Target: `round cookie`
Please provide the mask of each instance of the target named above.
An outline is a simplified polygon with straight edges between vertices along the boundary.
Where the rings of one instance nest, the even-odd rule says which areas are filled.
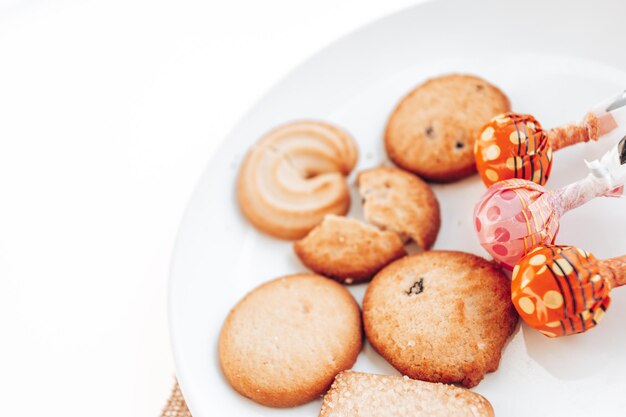
[[[219,340],[219,359],[224,375],[233,388],[241,394],[261,404],[276,407],[288,407],[302,404],[323,395],[338,373],[352,367],[361,348],[362,340],[362,330],[359,307],[350,293],[339,283],[315,274],[297,274],[276,279],[258,287],[246,295],[231,311],[223,325]]]
[[[431,181],[447,182],[463,178],[476,172],[473,150],[476,136],[483,126],[494,116],[510,111],[510,104],[507,96],[496,87],[481,78],[469,75],[454,74],[432,78],[416,88],[401,100],[390,117],[385,134],[385,145],[389,158],[399,166]]]
[[[366,335],[373,346],[387,361],[402,373],[412,378],[432,382],[459,383],[469,388],[477,385],[486,373],[497,369],[504,344],[515,328],[518,317],[510,299],[510,280],[491,263],[475,255],[460,252],[442,251],[430,251],[403,258],[389,265],[375,276],[366,292],[363,303],[363,318]]]

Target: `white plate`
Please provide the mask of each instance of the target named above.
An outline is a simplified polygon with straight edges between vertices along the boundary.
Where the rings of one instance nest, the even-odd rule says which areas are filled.
[[[358,170],[381,163],[385,159],[381,138],[386,119],[397,100],[413,86],[431,76],[454,71],[478,74],[500,86],[511,98],[514,110],[533,113],[546,127],[580,118],[591,104],[626,88],[626,56],[623,45],[626,34],[626,3],[610,0],[584,2],[532,0],[506,2],[496,0],[479,2],[441,1],[421,5],[375,22],[327,47],[278,84],[245,116],[219,149],[200,181],[183,221],[173,263],[170,290],[170,326],[178,376],[193,417],[238,416],[317,416],[320,400],[297,408],[277,410],[260,406],[236,394],[220,374],[216,350],[219,329],[230,308],[247,292],[260,283],[282,275],[305,270],[293,254],[290,242],[275,240],[255,231],[240,214],[235,199],[235,179],[241,158],[253,142],[272,126],[297,118],[322,118],[344,127],[356,137],[361,152]],[[551,340],[522,326],[505,349],[498,371],[487,376],[474,390],[489,398],[499,416],[556,415],[612,415],[626,407],[626,333],[622,321],[626,314],[626,290],[616,289],[614,301],[602,323],[587,334]],[[598,199],[564,216],[558,243],[579,245],[602,258],[626,254],[626,200]],[[462,250],[485,255],[471,227],[473,204],[485,189],[477,176],[456,183],[434,187],[441,203],[443,223],[435,248]],[[548,185],[553,189],[586,174],[583,158],[607,147],[607,143],[573,147],[556,153],[554,174]],[[354,369],[392,374],[398,373],[366,344]],[[360,302],[366,285],[350,287]],[[353,211],[360,209],[356,198]]]

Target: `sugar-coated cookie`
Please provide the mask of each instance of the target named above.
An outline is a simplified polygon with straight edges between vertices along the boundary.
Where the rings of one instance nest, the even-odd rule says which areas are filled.
[[[410,173],[397,168],[387,167],[380,167],[362,171],[357,178],[359,192],[363,200],[363,207],[364,215],[368,222],[375,225],[384,230],[392,231],[398,234],[405,240],[412,240],[424,249],[429,249],[435,241],[440,227],[440,211],[438,201],[430,186],[418,177]]]
[[[304,238],[294,243],[294,250],[303,263],[313,271],[348,284],[366,281],[386,265],[406,254],[402,241],[396,233],[388,231],[382,231],[375,227],[347,217],[332,215],[327,215],[321,224],[316,227]]]
[[[449,385],[413,380],[407,377],[378,375],[346,371],[337,375],[330,389],[324,398],[319,417],[447,417],[451,416],[460,417],[493,417],[494,413],[491,404],[482,396],[465,389]]]
[[[243,213],[253,225],[262,231],[276,237],[287,239],[298,239],[303,237],[314,227],[321,222],[325,214],[346,214],[350,205],[349,189],[345,178],[356,164],[358,154],[356,144],[348,133],[328,123],[317,121],[297,121],[276,128],[265,135],[250,149],[241,166],[237,186],[237,194],[240,207]]]
[[[476,386],[486,373],[497,369],[504,344],[515,328],[518,317],[510,299],[510,281],[496,266],[482,258],[468,253],[441,251],[428,251],[400,259],[386,267],[376,275],[367,289],[363,303],[363,318],[366,335],[375,349],[400,372],[412,378],[433,382],[460,383],[467,387]]]
[[[476,136],[484,124],[496,115],[510,111],[510,103],[505,94],[496,87],[483,79],[469,75],[452,74],[433,78],[418,86],[400,101],[389,119],[385,134],[385,145],[389,158],[399,166],[431,181],[447,182],[463,178],[476,172],[473,150]]]
[[[289,407],[305,403],[320,396],[327,390],[337,373],[352,367],[361,348],[362,340],[362,330],[359,307],[350,293],[339,283],[315,274],[299,274],[280,278],[261,285],[246,295],[231,311],[224,323],[219,340],[219,359],[224,375],[233,388],[241,394],[261,404],[274,407]]]

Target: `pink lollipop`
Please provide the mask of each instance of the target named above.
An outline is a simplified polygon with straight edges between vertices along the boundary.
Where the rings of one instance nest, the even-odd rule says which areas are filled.
[[[626,181],[626,137],[599,160],[588,163],[591,172],[583,179],[557,190],[546,190],[543,186],[527,180],[519,179],[511,179],[495,183],[485,193],[474,209],[475,226],[481,245],[492,255],[495,260],[507,269],[512,269],[519,259],[539,245],[554,243],[559,227],[559,219],[565,213],[599,196],[620,196],[624,190],[622,186]]]

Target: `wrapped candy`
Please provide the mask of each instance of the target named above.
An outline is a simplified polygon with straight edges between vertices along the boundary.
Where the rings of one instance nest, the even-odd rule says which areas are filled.
[[[540,123],[531,115],[508,113],[497,116],[484,126],[476,140],[474,150],[477,169],[485,185],[489,186],[498,181],[513,178],[527,179],[541,185],[545,184],[551,173],[553,151],[581,142],[595,141],[613,136],[613,132],[623,131],[626,126],[626,91],[595,106],[584,118],[582,122],[563,126],[544,131]]]
[[[622,186],[626,181],[626,137],[599,159],[588,163],[591,172],[583,179],[557,190],[546,190],[543,186],[527,180],[513,179],[498,182],[491,186],[476,205],[474,213],[476,230],[481,244],[503,267],[511,270],[518,260],[539,245],[554,243],[559,227],[559,219],[565,213],[599,196],[620,196],[624,190]]]
[[[512,281],[512,301],[523,320],[529,325],[549,337],[564,336],[584,332],[597,325],[611,303],[610,292],[612,288],[626,284],[626,256],[600,261],[587,251],[571,246],[542,245],[534,249],[519,261],[513,270]]]

